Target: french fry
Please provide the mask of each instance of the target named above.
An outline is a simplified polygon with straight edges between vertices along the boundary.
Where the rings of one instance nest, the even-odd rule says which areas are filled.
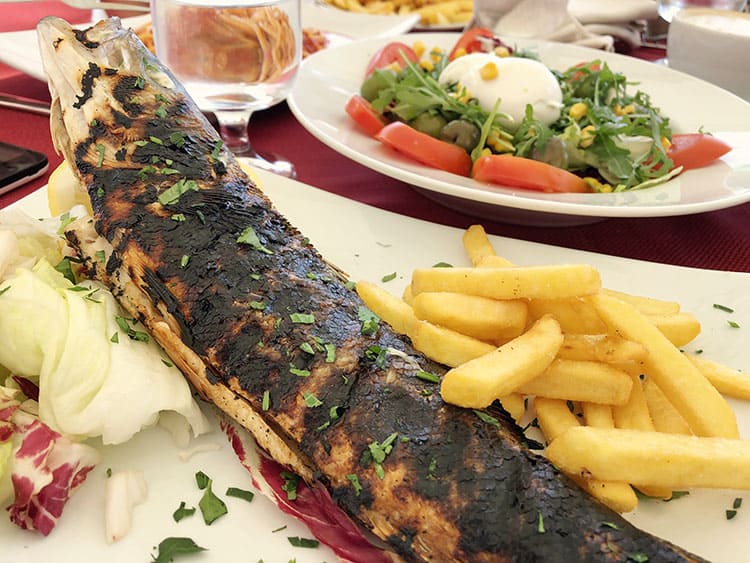
[[[601,428],[615,428],[612,407],[609,405],[594,403],[583,402],[581,406],[583,411],[584,419],[586,425]]]
[[[441,385],[441,395],[446,402],[456,405],[471,408],[484,408],[497,398],[507,395],[541,373],[553,360],[562,342],[563,337],[558,323],[551,317],[544,317],[538,321],[525,333],[493,351],[451,369],[444,375]]]
[[[422,292],[437,291],[457,292],[497,299],[539,298],[554,299],[587,295],[597,292],[601,286],[600,276],[596,269],[588,265],[573,265],[562,265],[504,268],[435,268],[414,270],[412,277],[412,291],[415,296]]]
[[[599,314],[611,328],[614,333],[627,339],[639,342],[645,346],[648,352],[648,357],[644,362],[645,370],[686,420],[694,434],[701,436],[718,436],[728,438],[737,438],[739,434],[735,415],[727,402],[691,362],[663,335],[661,331],[631,305],[612,297],[600,293],[588,298]]]
[[[688,313],[681,312],[676,314],[650,314],[645,316],[678,348],[687,344],[697,337],[701,330],[700,324],[694,316]]]
[[[638,430],[649,432],[655,432],[655,428],[649,411],[641,384],[640,371],[637,367],[630,370],[630,375],[633,384],[628,402],[612,407],[614,424],[616,428]],[[636,487],[646,495],[656,498],[669,499],[672,495],[672,490],[664,487],[640,484]]]
[[[678,302],[661,300],[648,297],[634,295],[605,288],[602,291],[608,296],[617,298],[631,304],[642,313],[649,315],[668,315],[680,313],[681,307]]]
[[[480,257],[474,265],[478,268],[507,268],[516,267],[513,263],[506,259],[500,256],[496,255],[485,255]]]
[[[494,343],[507,340],[521,334],[526,327],[527,313],[527,303],[521,300],[494,300],[483,297],[449,292],[424,292],[413,298],[412,307],[416,317],[478,339]]]
[[[643,391],[651,418],[656,431],[665,433],[684,434],[690,435],[692,433],[689,426],[684,419],[671,403],[666,396],[648,376],[642,385]]]
[[[494,351],[496,347],[492,345],[449,329],[437,326],[427,322],[417,320],[412,329],[408,334],[415,348],[434,360],[450,367],[461,366],[469,361]]]
[[[356,286],[356,290],[358,294],[368,308],[379,317],[390,325],[394,330],[400,334],[409,334],[417,320],[411,307],[402,300],[392,295],[387,291],[371,282],[359,281]]]
[[[579,474],[571,476],[578,484],[592,495],[617,512],[630,512],[636,508],[638,500],[632,488],[627,483],[602,481],[597,479],[585,478]],[[575,415],[570,411],[565,401],[538,397],[535,401],[537,416],[540,427],[548,442],[552,442],[560,435],[570,428],[579,427],[579,422]]]
[[[721,364],[695,355],[687,354],[686,356],[710,382],[720,393],[732,397],[748,400],[750,400],[750,376]]]
[[[750,441],[713,437],[709,438],[633,430],[595,428],[580,426],[569,429],[556,438],[547,448],[546,453],[549,460],[566,473],[581,475],[591,475],[598,479],[632,483],[639,486],[652,486],[676,489],[696,487],[740,489],[750,489]]]
[[[607,327],[598,316],[594,308],[580,297],[570,299],[533,299],[529,301],[529,320],[535,320],[547,314],[554,316],[560,324],[565,334],[597,334],[606,333]]]
[[[496,256],[496,253],[483,227],[476,224],[471,226],[464,232],[462,240],[464,248],[471,262],[475,266],[485,256]]]
[[[621,363],[644,360],[646,354],[646,349],[642,344],[611,335],[603,334],[592,335],[582,334],[565,334],[563,345],[558,354],[559,358],[574,360],[587,360],[611,363]]]
[[[516,393],[511,393],[498,399],[502,406],[511,416],[518,424],[526,412],[525,399],[523,395]]]
[[[556,359],[540,375],[516,388],[517,392],[562,400],[583,401],[614,405],[621,405],[627,402],[631,394],[632,382],[628,374],[607,364],[590,361]]]

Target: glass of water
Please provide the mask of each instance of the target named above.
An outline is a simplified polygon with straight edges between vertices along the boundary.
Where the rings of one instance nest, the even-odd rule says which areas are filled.
[[[671,22],[676,12],[688,8],[710,8],[715,9],[740,11],[744,9],[748,0],[658,0],[658,10],[659,16],[667,22]]]
[[[238,156],[249,158],[254,166],[290,177],[295,177],[294,166],[285,159],[274,155],[261,155],[253,149],[248,136],[248,123],[253,112],[271,107],[285,98],[291,89],[301,60],[302,34],[300,19],[300,0],[151,0],[151,11],[157,56],[180,80],[201,109],[213,113],[218,121],[220,134],[227,147]]]

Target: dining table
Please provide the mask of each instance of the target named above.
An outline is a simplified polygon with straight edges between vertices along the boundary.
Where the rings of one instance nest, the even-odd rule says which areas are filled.
[[[409,184],[382,174],[353,161],[325,145],[303,127],[284,102],[269,109],[256,112],[251,119],[249,134],[257,151],[281,154],[295,164],[298,181],[358,202],[405,216],[459,228],[481,223],[488,233],[516,239],[671,265],[725,271],[750,272],[750,202],[721,210],[678,216],[619,218],[607,218],[573,226],[515,224],[489,218],[478,218],[433,200]],[[0,140],[42,152],[49,158],[50,166],[46,174],[0,197],[0,208],[4,208],[46,185],[51,172],[63,159],[54,149],[47,116],[0,106]],[[0,32],[32,29],[40,18],[47,15],[58,15],[76,24],[88,21],[92,11],[72,8],[60,2],[0,3]],[[0,63],[0,92],[49,103],[50,95],[46,83]],[[664,50],[657,47],[622,49],[626,55],[652,61],[664,56]]]

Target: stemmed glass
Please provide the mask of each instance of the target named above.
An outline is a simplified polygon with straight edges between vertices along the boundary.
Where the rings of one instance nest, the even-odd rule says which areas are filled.
[[[248,123],[254,111],[268,108],[283,100],[291,90],[301,59],[302,36],[300,17],[300,0],[150,0],[156,54],[182,83],[201,109],[214,114],[219,125],[219,132],[227,147],[238,156],[248,158],[253,166],[289,177],[296,176],[293,164],[279,156],[259,153],[254,150],[248,137]]]

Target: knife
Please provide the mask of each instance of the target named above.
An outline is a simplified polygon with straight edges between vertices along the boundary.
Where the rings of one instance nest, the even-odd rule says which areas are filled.
[[[50,115],[50,109],[49,104],[40,101],[13,95],[0,93],[0,107],[5,107],[22,111],[26,111],[43,115]]]

